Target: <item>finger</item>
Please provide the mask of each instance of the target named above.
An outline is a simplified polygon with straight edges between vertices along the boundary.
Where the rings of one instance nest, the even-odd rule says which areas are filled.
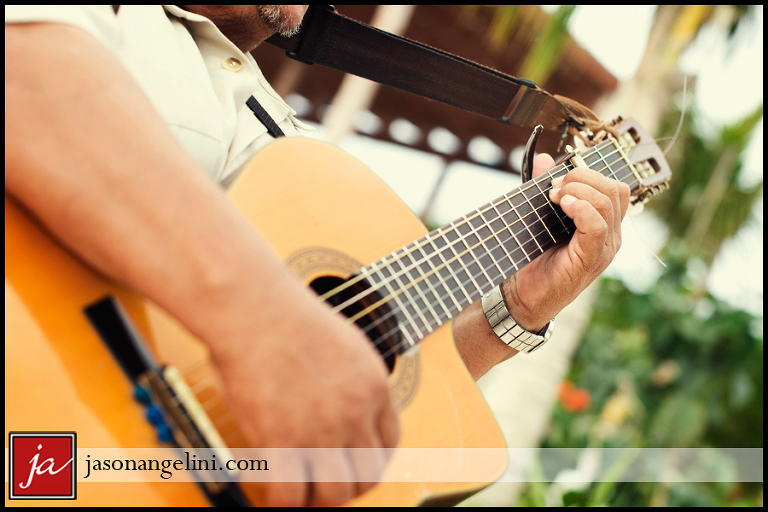
[[[351,468],[343,449],[338,448],[312,449],[311,462],[311,490],[308,502],[310,506],[338,506],[342,505],[354,497],[355,484]]]
[[[345,450],[346,455],[353,472],[356,496],[358,496],[369,490],[379,482],[387,464],[388,460],[386,451],[382,445],[382,438],[375,433],[375,428],[372,424],[366,435],[358,435],[353,441],[352,447]]]
[[[358,436],[354,440],[352,446],[346,452],[355,475],[357,494],[362,494],[373,487],[380,481],[394,448],[385,448],[384,443],[397,444],[397,432],[392,433],[392,429],[399,429],[399,422],[396,414],[390,419],[394,422],[393,426],[389,421],[383,423],[390,425],[379,428],[378,436],[372,425],[368,436]]]
[[[386,450],[381,447],[354,447],[346,450],[347,456],[354,475],[353,478],[355,486],[355,495],[359,496],[371,489],[380,481],[388,461]]]
[[[378,430],[381,440],[381,445],[385,448],[395,448],[399,442],[400,432],[399,418],[393,403],[390,401],[383,409],[379,417]]]
[[[560,205],[563,210],[574,222],[576,232],[568,247],[576,251],[579,258],[587,269],[594,270],[605,258],[605,247],[612,231],[608,224],[593,205],[588,201],[569,195],[564,195],[560,200]]]
[[[272,467],[270,471],[271,482],[266,484],[265,495],[266,505],[276,507],[292,507],[305,506],[308,502],[310,488],[309,475],[305,465],[300,456],[300,450],[282,449],[274,449],[270,459]]]
[[[549,155],[543,153],[538,155],[534,158],[533,173],[532,177],[536,177],[555,167],[555,163],[553,158]]]
[[[628,185],[615,179],[607,177],[594,170],[582,167],[577,167],[564,176],[560,183],[553,179],[553,186],[560,187],[572,182],[578,182],[587,184],[607,196],[616,206],[616,211],[621,219],[626,212],[629,202],[630,190]]]
[[[350,452],[352,456],[353,465],[358,479],[357,491],[360,495],[374,486],[380,479],[399,441],[400,433],[399,417],[391,400],[382,410],[378,418],[377,431],[366,444],[361,438]]]
[[[619,205],[611,201],[608,196],[589,185],[579,182],[572,182],[560,187],[555,187],[549,191],[549,196],[553,203],[560,204],[561,198],[567,195],[589,202],[600,214],[606,222],[613,230],[620,229],[620,216]]]

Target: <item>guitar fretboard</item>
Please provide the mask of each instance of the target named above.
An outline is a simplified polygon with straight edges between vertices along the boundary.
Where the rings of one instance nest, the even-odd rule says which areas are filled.
[[[379,335],[381,342],[395,347],[398,353],[410,348],[500,283],[552,247],[570,239],[575,229],[573,222],[548,196],[552,179],[564,175],[574,167],[570,162],[566,162],[454,221],[401,248],[361,269],[357,275],[365,278],[379,298],[374,307],[381,308],[376,323],[365,326],[364,330],[375,328],[377,323],[396,316],[397,333],[392,330]],[[638,185],[629,162],[611,138],[590,149],[582,156],[587,166],[607,176],[628,183],[632,189]]]

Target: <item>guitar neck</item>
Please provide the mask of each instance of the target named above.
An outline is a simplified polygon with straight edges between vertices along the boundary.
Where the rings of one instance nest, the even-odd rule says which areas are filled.
[[[560,208],[549,200],[552,179],[564,175],[575,167],[567,161],[515,189],[361,269],[358,274],[365,279],[379,298],[373,307],[381,309],[379,318],[396,318],[398,342],[385,341],[400,353],[411,347],[553,246],[569,240],[575,230],[573,222]],[[599,144],[581,155],[587,166],[607,176],[628,183],[632,189],[638,185],[634,170],[616,143],[611,139]]]

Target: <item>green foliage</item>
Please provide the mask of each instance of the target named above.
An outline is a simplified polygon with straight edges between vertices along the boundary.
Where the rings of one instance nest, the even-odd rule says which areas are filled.
[[[603,279],[593,311],[567,378],[573,388],[590,393],[589,409],[578,412],[562,403],[555,410],[543,448],[601,447],[694,448],[761,448],[763,444],[763,321],[714,298],[706,289],[706,275],[718,251],[751,217],[755,202],[762,197],[762,181],[751,187],[740,186],[741,155],[762,115],[762,104],[751,115],[707,138],[697,128],[697,111],[687,109],[680,137],[668,159],[674,171],[672,188],[651,201],[648,207],[667,222],[670,236],[661,256],[667,265],[666,273],[645,293],[632,292],[619,280]],[[737,483],[738,473],[729,459],[713,456],[706,469],[717,474],[717,481],[688,483],[616,482],[631,461],[610,468],[616,478],[602,478],[600,482],[571,488],[562,484],[530,484],[521,497],[519,505],[618,506],[762,506],[762,484]],[[661,133],[672,133],[681,114],[673,111]]]
[[[593,313],[577,350],[542,448],[625,448],[626,459],[614,462],[600,482],[577,484],[565,482],[542,483],[540,463],[535,469],[518,505],[523,506],[557,505],[564,506],[762,506],[762,483],[741,483],[733,461],[704,448],[763,448],[763,321],[714,298],[706,289],[706,276],[721,246],[750,221],[756,202],[762,197],[763,182],[747,186],[742,183],[742,155],[763,115],[763,105],[733,125],[707,131],[697,110],[688,104],[677,141],[667,156],[674,173],[670,188],[647,205],[669,227],[669,237],[661,255],[668,269],[646,293],[633,292],[617,279],[602,279]],[[696,448],[705,455],[694,470],[717,476],[709,481],[683,483],[619,481],[622,473],[632,467],[634,448]],[[680,110],[670,110],[658,132],[661,137],[675,133],[681,115]],[[569,406],[564,389],[590,394],[586,411]],[[752,7],[735,7],[729,37],[732,41],[736,25],[752,16]]]
[[[740,156],[750,140],[751,133],[762,118],[763,108],[762,103],[753,113],[732,125],[723,128],[713,136],[708,137],[702,134],[696,123],[700,117],[694,107],[689,106],[686,111],[680,136],[668,157],[671,167],[675,170],[670,189],[648,204],[649,208],[665,220],[669,228],[671,241],[684,238],[691,251],[699,254],[710,264],[724,242],[731,238],[750,218],[755,203],[763,194],[763,181],[746,188],[739,185],[739,180],[743,167]],[[672,134],[680,118],[680,111],[674,109],[666,117],[659,132]]]
[[[624,378],[630,382],[629,390],[639,406],[632,417],[647,434],[647,446],[670,447],[706,446],[731,447],[762,447],[763,348],[761,331],[754,327],[760,321],[743,311],[735,310],[710,295],[698,298],[686,286],[688,265],[679,252],[665,257],[670,269],[667,278],[660,281],[646,293],[632,293],[620,281],[605,280],[589,326],[574,362],[572,373],[574,383],[593,392],[593,405],[599,410],[616,391]]]
[[[559,61],[562,50],[569,36],[567,24],[575,9],[576,5],[561,5],[548,19],[541,34],[537,38],[521,66],[520,76],[541,84],[545,83]]]
[[[559,406],[555,412],[551,429],[543,445],[548,448],[583,447],[763,447],[763,349],[762,320],[733,308],[709,295],[699,296],[689,287],[692,262],[689,253],[679,246],[672,246],[665,257],[668,273],[646,293],[634,293],[617,280],[603,280],[592,318],[577,352],[568,378],[578,387],[589,391],[592,399],[590,409],[583,413],[570,413]],[[613,506],[647,506],[653,504],[685,506],[756,504],[763,487],[724,482],[674,484],[625,482],[616,484],[607,481],[588,486],[584,491],[571,491],[563,495],[563,504],[570,505],[609,504]],[[528,488],[521,503],[533,503],[532,490]],[[726,469],[722,480],[736,479],[736,472]]]

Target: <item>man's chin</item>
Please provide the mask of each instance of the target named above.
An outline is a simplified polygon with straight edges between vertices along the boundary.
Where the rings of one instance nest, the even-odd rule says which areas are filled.
[[[269,5],[267,6],[259,6],[259,12],[262,18],[269,28],[275,32],[285,37],[289,37],[296,34],[299,30],[304,15],[308,7],[304,5]]]

